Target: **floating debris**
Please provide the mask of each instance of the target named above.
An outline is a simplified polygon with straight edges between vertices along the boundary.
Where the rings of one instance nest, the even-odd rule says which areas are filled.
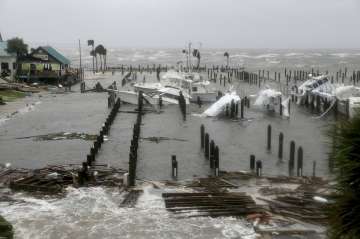
[[[169,140],[177,141],[186,142],[187,140],[176,138],[163,137],[159,137],[153,136],[154,137],[149,137],[141,138],[142,140],[146,140],[157,143],[160,143],[160,141]]]
[[[117,187],[122,186],[123,182],[122,176],[126,171],[121,169],[110,167],[107,165],[94,165],[87,167],[85,173],[79,165],[71,164],[73,165],[50,165],[44,168],[32,170],[30,169],[14,169],[8,168],[0,170],[0,184],[7,185],[13,190],[18,190],[37,193],[37,192],[41,192],[41,194],[60,194],[64,192],[66,187],[71,186],[77,187],[80,186],[104,186]],[[80,176],[86,177],[86,182],[80,183]]]
[[[264,211],[261,207],[257,206],[252,198],[244,193],[215,193],[206,192],[202,193],[163,193],[162,195],[165,201],[166,209],[172,212],[177,214],[182,213],[188,213],[194,211],[199,213],[189,215],[186,217],[193,217],[210,216],[214,217],[219,216],[238,216],[251,214],[256,213],[261,213]]]
[[[134,189],[127,193],[123,201],[121,202],[120,207],[126,207],[130,208],[135,207],[136,204],[140,195],[143,193],[143,190]]]
[[[95,135],[84,133],[76,133],[64,132],[60,132],[58,133],[52,133],[44,135],[29,136],[16,138],[14,139],[28,139],[32,138],[36,141],[40,141],[57,140],[67,140],[80,139],[88,141],[91,141],[96,140],[97,135]]]

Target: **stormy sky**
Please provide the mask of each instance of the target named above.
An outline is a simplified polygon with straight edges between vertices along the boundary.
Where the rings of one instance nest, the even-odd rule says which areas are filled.
[[[196,43],[201,42],[203,47],[218,48],[360,48],[360,0],[56,0],[0,0],[0,31],[4,39],[16,36],[23,37],[26,42],[34,44],[54,44],[60,46],[74,46],[79,38],[84,42],[88,39],[93,39],[109,46],[120,47],[183,47],[188,40]]]

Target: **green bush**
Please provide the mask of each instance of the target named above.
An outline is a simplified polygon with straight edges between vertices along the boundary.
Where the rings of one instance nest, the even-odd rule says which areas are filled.
[[[360,116],[358,113],[357,116],[352,119],[338,123],[334,127],[330,134],[333,139],[333,151],[330,160],[332,160],[337,183],[335,187],[336,191],[335,203],[330,207],[328,212],[330,221],[329,236],[333,239],[356,239],[360,238]]]

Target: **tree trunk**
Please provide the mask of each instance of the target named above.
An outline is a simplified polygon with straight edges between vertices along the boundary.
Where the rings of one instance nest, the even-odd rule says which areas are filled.
[[[92,63],[93,73],[95,73],[95,68],[94,70],[95,64],[95,58],[94,54],[93,54],[92,59]],[[94,45],[93,43],[92,48],[93,53],[94,53]]]
[[[99,58],[100,56],[100,71],[104,70],[103,69],[103,65],[102,56],[100,53]]]
[[[96,66],[96,72],[98,72],[98,63],[97,54],[95,54]]]
[[[106,71],[107,67],[106,64],[107,62],[106,63],[107,57],[107,55],[105,53],[104,58],[104,67]]]

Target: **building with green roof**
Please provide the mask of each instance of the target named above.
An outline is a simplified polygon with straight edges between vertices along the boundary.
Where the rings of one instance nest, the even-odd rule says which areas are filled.
[[[51,46],[40,46],[34,50],[28,55],[24,57],[19,57],[19,70],[18,74],[19,78],[25,81],[45,81],[50,82],[56,80],[58,83],[60,79],[63,79],[70,69],[70,60],[68,59]]]

